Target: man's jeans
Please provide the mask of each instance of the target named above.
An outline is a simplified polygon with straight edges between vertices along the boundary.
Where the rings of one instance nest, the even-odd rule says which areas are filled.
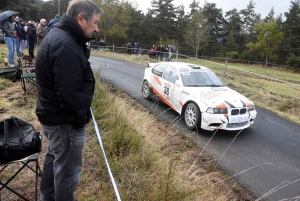
[[[24,54],[24,52],[26,40],[21,40],[20,43],[20,54]]]
[[[14,50],[16,43],[16,42],[15,38],[5,36],[5,42],[8,48],[8,60],[10,64],[15,64],[14,59]]]
[[[48,147],[47,152],[45,158],[42,178],[41,183],[41,201],[72,201],[77,200],[72,196],[78,184],[81,170],[82,166],[82,162],[83,150],[85,142],[86,134],[85,128],[75,129],[68,125],[54,126],[48,126],[42,125],[43,134],[47,137],[48,141]]]
[[[18,36],[16,39],[15,37],[16,43],[16,55],[19,56],[20,54],[20,39]]]

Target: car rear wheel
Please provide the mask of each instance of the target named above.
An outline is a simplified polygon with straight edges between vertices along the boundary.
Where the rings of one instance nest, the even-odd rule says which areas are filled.
[[[184,120],[187,127],[192,130],[196,129],[197,126],[201,127],[200,126],[199,120],[201,120],[201,116],[199,108],[195,103],[190,103],[185,107],[184,114]]]
[[[149,83],[146,79],[143,83],[142,87],[142,91],[144,98],[149,100],[150,98],[151,100],[151,90],[149,84]]]

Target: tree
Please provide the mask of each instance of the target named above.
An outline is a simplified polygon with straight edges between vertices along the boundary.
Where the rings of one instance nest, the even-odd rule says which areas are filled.
[[[187,45],[185,40],[183,40],[185,35],[186,35],[186,32],[189,20],[189,16],[185,14],[184,10],[184,6],[180,5],[182,6],[179,6],[176,24],[177,35],[176,33],[174,40],[176,40],[178,45],[177,49],[181,49],[182,46],[187,46]]]
[[[299,32],[300,28],[300,0],[296,0],[291,2],[291,5],[289,11],[284,13],[286,20],[283,25],[283,29],[285,34],[286,39],[285,44],[286,42],[286,50],[287,56],[290,52],[291,53],[297,56],[300,56],[300,36]]]
[[[105,13],[101,18],[99,25],[99,31],[96,35],[97,38],[102,38],[106,41],[108,36],[114,45],[118,40],[127,38],[126,32],[129,28],[128,26],[130,19],[130,10],[131,6],[132,5],[127,2],[123,3],[118,1],[119,0],[106,0],[102,1],[101,7]]]
[[[129,27],[128,31],[126,33],[127,37],[127,41],[125,42],[138,42],[142,39],[145,32],[144,27],[145,17],[142,12],[141,10],[136,10],[133,6],[130,10],[130,20],[128,25]]]
[[[217,56],[222,51],[222,47],[224,36],[224,25],[225,21],[223,17],[222,10],[222,9],[217,8],[215,3],[206,3],[203,8],[202,12],[204,16],[207,23],[208,23],[210,32],[209,37],[205,38],[207,39],[206,47],[204,47],[206,54],[210,55],[211,56]]]
[[[193,16],[194,13],[200,10],[200,1],[193,0],[191,4],[189,6],[190,10],[191,8],[190,15],[191,16]]]
[[[279,46],[283,40],[285,38],[284,37],[283,33],[279,31],[278,27],[277,22],[273,20],[272,22],[268,23],[262,21],[254,26],[254,30],[257,34],[257,40],[259,40],[255,43],[251,42],[246,46],[251,50],[249,51],[253,51],[258,50],[261,57],[266,59],[266,67],[268,64],[268,59],[270,58],[274,60],[278,60],[278,56],[277,54]]]
[[[240,15],[236,8],[231,10],[227,11],[225,15],[225,19],[226,21],[224,25],[225,27],[225,42],[224,47],[225,45],[225,51],[235,51],[242,52],[243,49],[242,48],[244,44],[244,38],[242,34],[242,20]]]
[[[271,21],[275,19],[274,16],[275,12],[274,14],[274,8],[272,7],[269,13],[265,18],[264,20],[266,23],[270,23]]]
[[[208,42],[210,31],[211,33],[211,28],[206,19],[205,18],[204,14],[200,11],[196,12],[195,11],[190,22],[188,26],[187,34],[186,34],[185,38],[189,44],[191,44],[195,52],[195,56],[198,57],[198,53],[200,49],[204,49],[205,44]]]
[[[152,9],[150,9],[151,16],[153,17],[153,27],[147,27],[150,29],[154,29],[158,38],[162,37],[165,42],[168,39],[173,39],[175,38],[177,33],[176,22],[176,16],[178,12],[178,8],[173,6],[173,0],[154,0],[150,3],[152,4]]]

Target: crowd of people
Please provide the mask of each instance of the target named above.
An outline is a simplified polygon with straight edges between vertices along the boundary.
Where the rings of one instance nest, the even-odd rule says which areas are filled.
[[[40,23],[36,23],[34,20],[28,21],[24,20],[18,16],[13,15],[6,20],[1,23],[1,28],[4,35],[4,39],[8,49],[8,57],[9,67],[13,67],[16,65],[14,59],[16,53],[16,56],[20,57],[24,56],[24,50],[28,48],[28,53],[33,60],[35,58],[34,51],[35,44],[39,43],[43,40],[45,27],[46,27],[46,20],[41,18]]]
[[[157,60],[160,59],[160,61],[163,61],[164,57],[166,58],[166,61],[172,61],[172,48],[167,45],[163,46],[164,45],[159,45],[157,46],[153,44],[151,48],[150,49],[148,54],[150,58]]]
[[[159,45],[157,46],[153,44],[153,45],[150,49],[148,54],[151,59],[153,59],[163,61],[165,57],[166,61],[172,61],[172,48],[167,45],[163,46],[164,45]],[[127,48],[127,54],[130,55],[132,54],[132,50],[134,50],[134,52],[137,56],[139,53],[139,49],[140,47],[138,41],[137,43],[136,41],[134,46],[132,46],[131,42],[128,42],[126,46]]]
[[[132,50],[134,50],[134,54],[137,55],[139,54],[139,51],[140,47],[138,42],[135,42],[134,46],[133,47],[129,41],[126,46],[127,46],[127,49],[128,55],[131,55]]]

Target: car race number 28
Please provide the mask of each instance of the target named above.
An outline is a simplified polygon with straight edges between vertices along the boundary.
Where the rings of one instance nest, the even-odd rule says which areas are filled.
[[[164,94],[168,96],[169,94],[169,87],[168,86],[164,86]]]

